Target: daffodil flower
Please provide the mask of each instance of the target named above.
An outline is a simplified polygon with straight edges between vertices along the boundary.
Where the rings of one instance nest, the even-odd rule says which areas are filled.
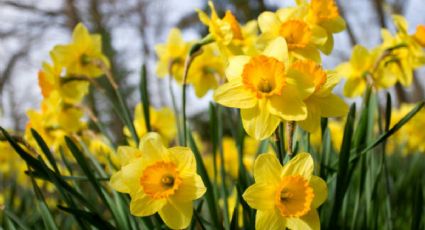
[[[304,75],[309,76],[309,78],[315,86],[314,93],[304,100],[307,107],[308,114],[306,119],[298,122],[303,129],[312,132],[316,131],[320,126],[320,117],[337,117],[345,115],[348,111],[348,107],[344,101],[339,97],[332,93],[332,89],[338,84],[339,78],[334,74],[329,74],[324,71],[321,66],[314,62],[309,60],[304,61],[297,61],[291,66],[294,70],[298,71]]]
[[[303,75],[292,70],[289,64],[287,46],[285,40],[279,37],[272,41],[261,55],[253,56],[238,56],[232,57],[226,70],[226,75],[228,82],[219,87],[215,92],[214,96],[214,100],[227,107],[240,108],[244,128],[250,136],[260,140],[267,138],[271,135],[282,120],[295,121],[307,119],[307,109],[303,100],[309,96],[314,90],[314,85]]]
[[[160,135],[163,142],[166,145],[170,144],[175,138],[177,133],[175,117],[173,112],[170,108],[166,107],[156,109],[155,107],[149,106],[150,121],[152,130]],[[142,104],[138,103],[135,108],[134,113],[134,119],[133,123],[136,129],[137,134],[140,139],[148,133],[146,128],[145,119],[142,108]],[[131,138],[131,134],[128,128],[126,126],[124,129],[124,133],[127,139],[131,146],[135,146],[134,140]]]
[[[155,50],[159,60],[156,67],[156,73],[159,77],[163,77],[171,75],[171,77],[175,78],[177,82],[181,83],[183,79],[183,75],[184,67],[185,60],[190,48],[191,44],[190,42],[185,42],[182,37],[181,32],[177,28],[173,28],[170,32],[168,36],[166,44],[159,44],[155,46]]]
[[[86,27],[80,22],[75,28],[72,35],[72,43],[65,45],[61,45],[55,46],[51,54],[58,62],[58,63],[66,68],[67,75],[71,75],[91,77],[100,77],[105,71],[99,66],[102,65],[108,69],[110,65],[108,58],[102,53],[102,45],[101,36],[97,34],[90,34]]]
[[[274,154],[262,154],[256,159],[254,167],[254,175],[255,183],[244,192],[243,197],[250,207],[257,209],[255,224],[256,230],[278,230],[288,228],[293,230],[310,229],[320,229],[320,221],[318,213],[316,209],[327,199],[327,187],[326,182],[319,177],[313,175],[314,162],[309,153],[299,153],[292,159],[282,167]]]
[[[123,193],[127,193],[131,195],[130,209],[131,213],[136,216],[149,216],[158,212],[160,216],[168,227],[175,229],[182,229],[188,227],[192,218],[193,210],[192,202],[202,196],[207,191],[200,176],[196,172],[196,164],[194,156],[190,149],[183,147],[165,148],[158,134],[154,133],[148,133],[141,141],[139,149],[128,147],[119,147],[118,152],[121,163],[121,169],[112,176],[110,182],[111,187],[116,190]]]

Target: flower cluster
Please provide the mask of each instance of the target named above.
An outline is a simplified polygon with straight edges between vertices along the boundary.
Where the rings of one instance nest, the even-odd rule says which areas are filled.
[[[347,78],[344,89],[344,95],[348,97],[353,97],[360,96],[366,89],[368,85],[372,85],[376,90],[385,89],[395,85],[398,82],[405,86],[411,86],[413,77],[413,70],[425,65],[425,54],[424,49],[425,45],[423,42],[425,39],[425,25],[419,25],[414,34],[408,34],[408,24],[406,19],[399,15],[394,15],[393,20],[397,30],[396,34],[392,35],[387,29],[382,29],[381,33],[383,41],[380,45],[370,50],[360,45],[354,46],[351,58],[349,62],[343,63],[336,68],[337,75]]]

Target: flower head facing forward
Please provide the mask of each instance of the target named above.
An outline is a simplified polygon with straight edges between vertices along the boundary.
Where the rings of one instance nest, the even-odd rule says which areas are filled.
[[[121,169],[112,176],[110,182],[111,187],[117,191],[130,194],[131,198],[130,209],[131,213],[136,216],[148,216],[158,212],[161,217],[170,228],[177,229],[185,228],[189,225],[193,212],[192,201],[199,198],[205,193],[206,189],[201,178],[196,172],[196,163],[192,152],[187,148],[183,147],[165,148],[162,143],[158,134],[154,133],[147,133],[141,141],[140,148],[138,149],[130,147],[119,147],[118,152],[121,163]]]
[[[316,208],[320,206],[327,198],[327,187],[326,182],[319,177],[313,175],[313,160],[309,153],[299,153],[286,164],[282,167],[274,154],[262,154],[256,159],[254,167],[254,173],[255,183],[247,189],[243,195],[244,200],[253,208],[257,209],[256,224],[256,229],[284,229],[287,227],[291,229],[320,229],[320,221]]]
[[[270,136],[276,128],[281,120],[301,120],[305,119],[307,114],[306,107],[303,100],[311,94],[314,90],[314,85],[310,82],[306,80],[306,76],[293,70],[289,63],[287,45],[283,38],[278,37],[270,43],[268,47],[259,55],[253,56],[238,56],[232,57],[226,70],[226,75],[228,82],[222,85],[215,91],[214,98],[217,102],[225,106],[241,109],[243,125],[249,135],[259,140],[264,139]]]
[[[89,77],[100,77],[105,71],[99,66],[102,65],[108,69],[110,65],[108,58],[102,53],[102,45],[101,36],[97,34],[90,34],[87,28],[80,22],[75,28],[72,35],[72,42],[66,45],[59,45],[55,47],[51,53],[53,59],[59,60],[57,62],[66,68],[67,75],[81,75]]]

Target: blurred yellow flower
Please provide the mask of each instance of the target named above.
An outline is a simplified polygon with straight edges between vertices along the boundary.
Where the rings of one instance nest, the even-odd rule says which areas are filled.
[[[354,97],[359,96],[364,93],[369,83],[378,89],[383,88],[387,88],[395,84],[396,80],[395,76],[389,75],[382,75],[380,71],[378,71],[376,67],[379,56],[382,52],[381,48],[376,48],[371,51],[369,51],[364,47],[360,45],[356,45],[353,49],[351,58],[349,62],[343,63],[336,67],[336,74],[341,77],[345,77],[347,80],[344,87],[344,95],[348,97]]]
[[[390,153],[397,151],[401,151],[402,154],[423,153],[425,153],[425,144],[424,140],[425,138],[425,134],[423,131],[425,128],[425,119],[424,121],[425,113],[425,109],[422,108],[415,116],[398,131],[389,140],[390,149]],[[408,112],[414,108],[415,104],[402,104],[399,109],[392,109],[391,124],[391,128],[404,117]],[[396,149],[397,146],[401,149]]]
[[[316,209],[327,199],[327,184],[319,177],[312,175],[314,164],[312,157],[307,153],[299,153],[282,167],[274,154],[262,154],[255,160],[254,173],[255,183],[246,190],[243,195],[244,200],[253,208],[257,210],[255,225],[257,229],[284,229],[287,227],[294,230],[303,229],[320,229],[320,221],[318,213]]]
[[[210,17],[204,12],[200,10],[197,10],[200,21],[204,24],[208,26],[210,34],[214,37],[215,41],[226,46],[230,44],[234,40],[242,40],[243,37],[240,25],[233,14],[227,10],[225,15],[222,19],[218,16],[212,1],[209,1],[208,4],[211,10],[211,15]]]
[[[86,27],[80,22],[75,28],[72,35],[72,42],[69,44],[55,46],[51,53],[52,57],[57,60],[59,64],[65,67],[67,75],[93,77],[100,77],[105,71],[98,67],[102,65],[108,69],[110,65],[108,58],[102,53],[102,43],[101,36],[97,34],[90,34]]]
[[[292,70],[289,64],[287,46],[283,38],[278,37],[270,43],[261,55],[251,57],[247,56],[238,56],[232,57],[226,70],[226,75],[228,82],[219,87],[215,92],[214,96],[214,100],[225,106],[241,109],[241,114],[244,128],[249,135],[259,140],[267,138],[272,134],[282,119],[292,121],[304,120],[307,116],[307,109],[303,100],[309,96],[314,90],[314,85],[305,79],[306,77]]]
[[[112,188],[120,192],[130,194],[131,197],[130,208],[131,213],[136,216],[147,216],[152,215],[158,212],[160,216],[168,227],[175,229],[182,229],[188,227],[192,218],[193,210],[192,201],[201,197],[207,191],[200,176],[196,172],[196,164],[194,156],[190,149],[185,147],[176,147],[167,149],[163,145],[159,135],[154,133],[149,133],[141,140],[140,149],[137,149],[129,147],[119,148],[118,153],[121,163],[121,170],[112,175],[110,180],[110,184]]]
[[[293,69],[302,73],[302,74],[310,77],[310,81],[315,85],[315,89],[312,95],[305,99],[304,101],[307,107],[308,114],[306,119],[298,122],[299,125],[305,130],[309,132],[314,132],[320,127],[320,117],[336,117],[345,115],[348,111],[348,107],[344,101],[339,97],[332,93],[333,88],[338,84],[339,80],[334,74],[329,74],[324,71],[321,66],[310,60],[305,61],[296,61],[292,66]]]
[[[158,109],[153,108],[155,107],[150,107],[149,110],[151,127],[153,132],[155,132],[159,134],[164,142],[165,146],[169,144],[175,139],[177,131],[175,117],[173,112],[169,107],[165,107]],[[148,132],[146,128],[145,119],[143,111],[142,104],[138,103],[135,108],[134,117],[134,121],[133,121],[138,137],[141,138]],[[132,139],[129,129],[126,126],[124,129],[124,133],[127,137],[128,142],[132,146],[137,146]]]
[[[183,79],[183,75],[186,56],[188,55],[189,50],[191,43],[184,41],[182,37],[181,32],[177,28],[173,28],[170,32],[168,36],[167,42],[164,44],[159,44],[155,46],[155,50],[159,60],[158,60],[156,68],[156,74],[160,77],[164,77],[170,75],[177,80],[177,82],[181,83]]]
[[[88,92],[89,86],[89,82],[81,79],[61,77],[62,70],[63,70],[62,66],[58,65],[54,58],[53,60],[53,64],[43,63],[43,68],[39,71],[38,76],[38,81],[42,94],[44,98],[49,97],[53,91],[57,91],[65,103],[72,104],[77,104],[81,102],[83,98]]]
[[[210,44],[202,47],[203,52],[198,56],[194,60],[189,70],[187,81],[187,83],[193,85],[195,91],[195,95],[199,98],[203,97],[210,89],[214,89],[218,87],[218,82],[224,80],[224,75],[225,63],[223,59],[220,55],[219,51],[216,44]]]

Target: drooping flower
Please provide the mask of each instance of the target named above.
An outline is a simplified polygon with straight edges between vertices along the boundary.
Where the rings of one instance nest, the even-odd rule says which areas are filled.
[[[288,228],[296,230],[300,229],[320,229],[320,222],[318,213],[316,209],[327,199],[327,187],[326,182],[319,177],[313,175],[314,162],[309,153],[299,153],[292,159],[282,167],[274,154],[262,154],[256,159],[254,167],[254,175],[255,183],[244,192],[243,197],[250,207],[257,209],[256,219],[255,223],[256,229],[266,229],[275,230]]]
[[[111,187],[120,192],[130,194],[131,199],[130,206],[130,212],[136,216],[147,216],[152,215],[158,212],[160,216],[168,227],[175,229],[182,229],[187,227],[190,223],[193,212],[193,207],[192,202],[200,197],[205,193],[206,189],[201,178],[196,172],[196,164],[194,156],[189,148],[181,147],[176,147],[167,149],[163,145],[159,135],[155,133],[149,133],[141,140],[140,149],[129,147],[119,147],[118,152],[121,163],[121,169],[112,176],[110,182]]]
[[[226,75],[228,82],[219,87],[215,92],[214,96],[214,100],[225,106],[241,109],[242,120],[244,128],[250,136],[260,140],[267,138],[271,135],[282,120],[296,121],[305,119],[307,115],[307,109],[303,100],[309,96],[314,90],[314,85],[305,79],[305,76],[292,70],[288,60],[288,54],[286,42],[283,38],[278,37],[270,43],[261,55],[253,56],[238,56],[232,57],[226,70]]]
[[[72,42],[65,45],[59,45],[54,48],[51,54],[57,60],[59,64],[65,67],[67,75],[83,76],[90,77],[100,77],[104,72],[100,66],[101,65],[109,69],[110,64],[108,59],[102,52],[102,45],[101,36],[97,34],[90,34],[86,27],[80,22],[75,28],[72,35]]]
[[[177,80],[176,81],[181,83],[183,79],[183,73],[184,69],[185,59],[189,51],[191,44],[190,42],[185,42],[182,37],[181,32],[177,28],[173,28],[170,32],[168,36],[167,42],[164,44],[159,44],[155,46],[155,50],[157,55],[159,59],[156,68],[156,74],[160,77],[164,77],[170,75]]]
[[[304,61],[297,61],[292,65],[293,69],[300,72],[304,75],[308,76],[310,81],[312,81],[315,86],[314,93],[304,100],[307,107],[308,114],[306,119],[298,122],[302,128],[310,132],[313,132],[319,128],[320,124],[320,117],[337,117],[345,115],[348,111],[348,107],[342,99],[336,95],[332,93],[333,88],[338,84],[339,80],[335,74],[329,74],[323,70],[321,66],[310,60],[306,60]]]
[[[175,139],[177,131],[176,126],[176,122],[175,117],[173,112],[170,108],[166,107],[161,108],[157,109],[151,106],[149,109],[151,127],[153,132],[155,132],[159,134],[165,145],[169,144]],[[134,124],[138,137],[141,138],[148,133],[146,126],[145,119],[141,103],[136,105],[134,115]],[[135,146],[134,141],[130,138],[131,136],[129,129],[126,126],[124,129],[124,133],[128,138],[130,145]]]

